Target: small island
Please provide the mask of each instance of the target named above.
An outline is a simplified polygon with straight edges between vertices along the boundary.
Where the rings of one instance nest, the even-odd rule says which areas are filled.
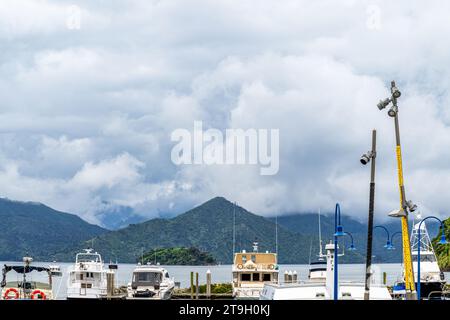
[[[158,263],[162,265],[214,265],[218,263],[210,253],[200,251],[198,248],[192,247],[187,248],[185,247],[173,247],[171,248],[157,248],[145,253],[142,258],[138,259],[141,263],[143,259],[144,264],[149,263],[153,264]]]

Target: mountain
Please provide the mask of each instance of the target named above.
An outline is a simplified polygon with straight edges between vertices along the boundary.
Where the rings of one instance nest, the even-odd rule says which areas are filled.
[[[23,256],[27,254],[31,255],[36,261],[47,261],[53,258],[52,253],[56,251],[60,251],[73,246],[83,240],[89,239],[106,232],[107,230],[95,225],[90,224],[75,215],[58,211],[39,203],[14,201],[0,197],[0,260],[4,261],[11,260],[21,261]]]
[[[235,208],[235,217],[236,251],[244,249],[251,250],[252,241],[258,239],[260,251],[275,251],[275,225],[273,221],[249,212],[242,207],[236,206],[224,198],[216,197],[191,210],[170,219],[154,219],[138,224],[133,224],[125,228],[100,235],[94,238],[95,250],[103,254],[106,260],[118,260],[122,262],[136,262],[142,253],[155,248],[188,247],[194,247],[202,251],[209,252],[220,264],[232,263],[233,235],[233,212]],[[308,263],[311,240],[311,237],[291,231],[281,225],[278,229],[278,235],[279,263]],[[60,260],[73,259],[75,252],[84,246],[88,246],[90,242],[85,242],[70,251],[62,251],[55,255]],[[356,257],[361,261],[361,255],[350,253],[343,259],[350,261]]]

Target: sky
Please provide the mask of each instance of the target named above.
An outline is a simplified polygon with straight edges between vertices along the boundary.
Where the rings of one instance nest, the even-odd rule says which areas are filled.
[[[422,215],[448,216],[447,201],[450,197],[450,95],[450,46],[449,1],[313,1],[283,0],[238,1],[220,0],[49,1],[2,0],[0,4],[0,196],[17,200],[42,202],[56,209],[77,214],[89,222],[102,224],[108,213],[123,209],[147,219],[178,214],[215,196],[223,196],[252,212],[266,216],[298,212],[331,212],[338,201],[343,213],[361,219],[367,216],[370,169],[359,162],[360,155],[370,149],[371,129],[378,129],[375,214],[380,220],[399,205],[393,119],[375,107],[379,100],[388,97],[390,80],[395,80],[403,95],[398,100],[406,197],[417,204]],[[194,121],[202,121],[204,128],[227,129],[279,129],[279,171],[274,175],[261,175],[258,165],[175,165],[171,160],[171,133],[178,128],[193,130]]]

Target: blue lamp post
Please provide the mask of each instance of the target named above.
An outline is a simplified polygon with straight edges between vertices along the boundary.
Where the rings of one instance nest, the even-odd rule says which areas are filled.
[[[351,240],[351,244],[348,248],[349,251],[355,251],[356,249],[356,247],[354,245],[354,241],[353,237],[351,233],[345,231],[344,233],[349,236],[350,236]]]
[[[391,241],[391,246],[390,250],[394,250],[395,248],[393,244],[394,244],[393,240],[396,235],[402,234],[402,232],[400,231],[398,231],[394,233],[391,235],[391,238],[390,243]]]
[[[387,235],[387,242],[385,246],[384,247],[389,250],[393,249],[392,248],[392,245],[390,239],[390,234],[387,228],[381,225],[378,225],[374,227],[374,229],[379,228],[383,229],[383,231],[384,229]]]
[[[340,207],[338,203],[336,203],[335,210],[335,224],[334,245],[334,300],[338,300],[338,237],[343,236],[345,235],[342,224],[341,223],[341,216]]]
[[[440,222],[441,238],[439,242],[437,243],[442,244],[446,244],[448,243],[445,236],[445,226],[443,222],[438,218],[434,216],[428,216],[420,221],[418,229],[418,255],[417,280],[417,290],[418,300],[422,299],[421,298],[421,279],[420,270],[421,272],[420,265],[420,260],[421,240],[421,225],[425,220],[430,219],[434,219]]]

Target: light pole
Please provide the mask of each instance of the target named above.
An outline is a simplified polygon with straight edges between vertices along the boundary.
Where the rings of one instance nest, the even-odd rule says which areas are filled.
[[[341,224],[341,218],[340,207],[338,203],[336,203],[335,210],[335,223],[334,244],[334,300],[338,300],[338,237],[346,235],[345,234],[343,230],[343,226]]]
[[[391,240],[390,240],[392,248],[391,246],[392,251],[393,250],[395,249],[393,240],[395,236],[402,233],[401,231],[398,231],[394,233],[391,235]]]
[[[394,118],[396,142],[396,152],[398,172],[398,179],[400,195],[400,210],[391,213],[390,215],[392,216],[401,218],[403,255],[406,293],[406,299],[409,300],[418,299],[415,290],[415,286],[413,268],[411,256],[411,250],[408,226],[408,209],[411,213],[416,210],[417,206],[410,201],[406,201],[403,177],[400,137],[399,123],[398,118],[398,109],[397,100],[401,95],[401,93],[396,86],[395,81],[391,81],[391,96],[379,102],[377,106],[381,110],[387,107],[391,102],[392,105],[388,112],[389,116]]]
[[[420,221],[418,228],[418,253],[417,280],[417,293],[419,301],[421,298],[421,278],[420,271],[421,273],[420,263],[421,241],[421,225],[425,220],[430,219],[434,219],[440,222],[440,228],[441,232],[442,232],[440,241],[437,243],[442,244],[446,244],[448,243],[445,236],[445,226],[443,222],[438,218],[434,216],[428,216]]]
[[[356,247],[354,245],[354,239],[351,233],[346,231],[343,233],[347,235],[351,238],[351,243],[349,247],[346,249],[350,251],[355,251],[356,249]]]
[[[370,187],[369,204],[368,221],[368,225],[366,259],[365,291],[364,296],[364,300],[369,300],[370,290],[371,262],[372,264],[372,249],[373,227],[374,206],[375,184],[375,170],[376,148],[376,130],[372,130],[372,149],[365,154],[360,158],[360,162],[365,165],[372,160],[371,165]]]
[[[378,225],[374,227],[374,229],[379,228],[383,229],[383,231],[384,229],[387,235],[387,240],[386,245],[384,245],[385,248],[389,250],[393,247],[392,246],[390,239],[390,234],[387,228],[381,225]]]

